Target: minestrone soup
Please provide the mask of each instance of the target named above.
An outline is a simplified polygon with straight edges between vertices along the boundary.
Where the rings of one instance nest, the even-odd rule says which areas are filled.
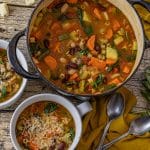
[[[129,75],[134,65],[137,52],[137,43],[134,32],[129,22],[123,13],[117,8],[106,0],[55,0],[47,7],[40,11],[35,22],[30,35],[30,48],[34,62],[45,77],[59,87],[69,92],[77,94],[90,94],[101,93],[117,86],[125,80]]]
[[[6,101],[16,94],[19,89],[22,82],[22,78],[12,70],[8,61],[7,55],[7,51],[4,49],[0,48],[0,103]]]
[[[16,129],[16,134],[18,142],[23,150],[66,150],[69,148],[73,141],[75,136],[75,127],[73,119],[70,113],[62,106],[52,102],[44,101],[42,102],[38,102],[31,105],[24,110],[21,114],[17,122]]]

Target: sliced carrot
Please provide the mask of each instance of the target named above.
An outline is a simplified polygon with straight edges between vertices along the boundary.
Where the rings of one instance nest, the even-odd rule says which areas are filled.
[[[105,35],[105,38],[109,40],[112,38],[113,34],[113,33],[112,29],[108,29]]]
[[[96,37],[95,35],[92,35],[87,42],[87,46],[89,50],[90,50],[93,55],[97,55],[97,53],[95,49],[94,50]]]
[[[89,60],[90,59],[86,56],[82,56],[82,60],[84,64],[87,64]]]
[[[110,6],[108,9],[108,12],[111,13],[113,12],[113,8],[115,8]]]
[[[113,71],[113,73],[118,73],[119,71],[119,69],[118,68],[114,68]]]
[[[51,70],[55,70],[57,67],[57,63],[56,59],[49,55],[50,56],[46,56],[44,59],[45,63],[48,65]]]
[[[74,79],[78,78],[78,74],[76,73],[74,73],[70,78],[70,80],[76,80]]]
[[[125,66],[122,71],[127,74],[130,72],[130,68],[127,66]]]
[[[77,0],[67,0],[68,3],[75,4],[79,1]]]
[[[29,143],[29,149],[32,150],[39,150],[36,144],[31,141]]]
[[[116,60],[110,59],[106,59],[106,64],[111,65],[115,64],[116,62]]]
[[[35,36],[37,40],[41,40],[43,36],[43,34],[41,30],[40,30],[36,32],[35,35]]]
[[[53,48],[54,52],[56,52],[60,53],[60,42],[56,42],[55,46],[54,44],[54,50]]]
[[[100,20],[102,19],[102,17],[98,8],[95,8],[94,11],[95,16]]]
[[[114,79],[107,84],[115,84],[117,85],[122,82],[117,78]]]
[[[103,70],[104,70],[106,66],[106,62],[104,61],[99,60],[98,58],[92,57],[88,64],[89,65],[90,65],[98,69]]]
[[[61,26],[59,22],[54,22],[51,27],[52,32],[53,31],[56,31],[61,29]]]
[[[115,31],[119,30],[119,29],[121,26],[118,20],[114,19],[112,23],[113,23],[113,30]]]

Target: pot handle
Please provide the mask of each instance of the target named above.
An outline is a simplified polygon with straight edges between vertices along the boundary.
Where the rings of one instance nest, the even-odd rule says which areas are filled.
[[[77,108],[79,112],[81,117],[82,117],[89,112],[92,111],[92,107],[91,104],[87,101],[88,102],[84,102],[78,105],[77,104]]]
[[[133,5],[135,4],[139,4],[146,8],[149,12],[150,10],[150,2],[147,2],[143,0],[128,0],[129,3]]]
[[[147,2],[143,0],[128,0],[128,1],[131,5],[138,4],[142,5],[144,7],[149,11],[150,11],[150,2]],[[145,46],[145,48],[149,48],[150,46],[150,41],[146,39]]]
[[[18,33],[13,37],[8,46],[8,50],[7,52],[9,61],[11,65],[15,72],[24,77],[24,78],[31,79],[39,79],[40,77],[41,76],[37,73],[33,74],[26,71],[21,65],[17,57],[17,44],[19,40],[22,36],[25,36],[26,30],[25,28],[24,30]]]

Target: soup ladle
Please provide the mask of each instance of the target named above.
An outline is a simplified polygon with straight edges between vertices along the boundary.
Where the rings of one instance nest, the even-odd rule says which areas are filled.
[[[147,132],[150,131],[150,116],[144,116],[146,117],[142,117],[135,119],[137,120],[134,120],[131,122],[129,130],[125,133],[119,137],[113,140],[109,143],[104,145],[103,148],[103,150],[106,150],[107,149],[112,145],[122,139],[130,134],[137,136],[142,135]]]
[[[123,113],[124,107],[124,99],[121,93],[117,93],[113,94],[109,101],[107,105],[107,114],[109,118],[109,120],[104,130],[103,134],[101,138],[100,143],[97,149],[97,150],[101,150],[102,148],[102,146],[104,142],[104,140],[106,136],[108,130],[112,121],[117,118]]]

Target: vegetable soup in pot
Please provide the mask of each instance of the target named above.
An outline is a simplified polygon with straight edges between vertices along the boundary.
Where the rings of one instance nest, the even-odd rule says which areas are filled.
[[[66,108],[54,102],[42,101],[43,102],[38,102],[31,105],[26,108],[20,115],[17,122],[16,127],[16,134],[18,142],[23,150],[66,150],[69,148],[73,141],[75,136],[75,126],[74,121],[71,115]]]
[[[95,94],[102,93],[121,84],[129,75],[134,65],[137,52],[137,41],[133,30],[129,22],[123,13],[117,8],[106,0],[58,0],[54,0],[48,7],[41,10],[36,19],[30,35],[30,49],[34,63],[35,63],[40,71],[45,77],[45,78],[66,91],[77,94]]]

